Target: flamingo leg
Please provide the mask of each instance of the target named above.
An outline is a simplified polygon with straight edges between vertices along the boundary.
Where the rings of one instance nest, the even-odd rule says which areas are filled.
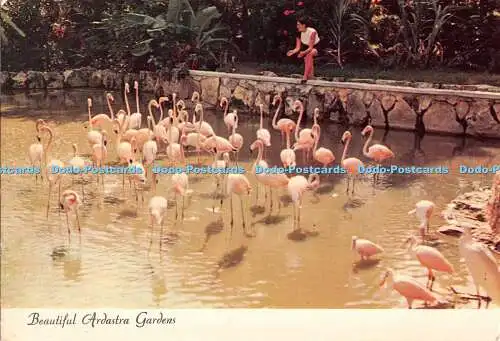
[[[68,235],[70,235],[71,231],[70,232],[69,220],[69,216],[68,211],[65,212],[66,214],[67,227]]]
[[[296,203],[293,203],[293,231],[297,230],[296,229]]]
[[[176,209],[175,219],[177,222],[178,216],[178,208],[179,204],[178,206],[177,194],[175,194],[174,199],[175,197]]]
[[[51,195],[52,183],[50,180],[49,182],[48,198],[47,201],[46,216],[47,220],[49,215],[50,201]]]
[[[356,176],[356,175],[353,176],[352,193],[350,194],[354,195],[355,188]]]
[[[349,190],[350,178],[352,176],[348,175],[347,178],[347,183],[346,194],[349,194]]]
[[[61,183],[62,181],[59,177],[58,182],[58,198],[62,197],[61,196]],[[59,217],[61,213],[59,209]]]
[[[479,290],[479,288],[480,287],[476,286],[476,293],[479,299],[478,300],[478,309],[482,308],[481,307],[481,298]]]
[[[243,198],[241,195],[240,197],[241,214],[242,216],[242,225],[244,234],[246,234],[246,229],[245,214]]]
[[[80,222],[79,218],[78,209],[75,209],[76,219],[78,229],[79,233],[81,233],[81,229]]]
[[[230,209],[231,213],[230,228],[230,239],[232,236],[233,228],[234,224],[233,211],[233,196],[231,192],[230,195]]]
[[[162,218],[160,225],[160,242],[159,240],[160,250],[161,250],[162,243],[163,237],[163,220]]]
[[[408,298],[406,298],[407,300],[408,305],[408,309],[412,309],[412,302],[414,301]]]
[[[270,189],[270,210],[269,215],[271,215],[273,208],[273,194],[271,186]]]
[[[154,221],[152,216],[150,214],[150,223],[151,227],[150,232],[150,243],[148,251],[149,253],[149,249],[150,251],[152,245],[153,235]]]
[[[182,199],[181,214],[181,220],[185,219],[184,218],[184,212],[185,202],[185,198],[183,194]]]
[[[122,178],[122,189],[125,190],[125,173],[124,171]]]
[[[301,213],[302,202],[302,198],[299,199],[299,204],[297,214],[297,229],[301,230],[300,229],[300,225]]]

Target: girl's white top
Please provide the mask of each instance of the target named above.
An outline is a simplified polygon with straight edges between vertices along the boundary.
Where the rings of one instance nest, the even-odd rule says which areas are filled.
[[[314,28],[310,27],[307,27],[306,30],[307,31],[301,32],[301,42],[306,45],[309,45],[310,40],[312,32],[316,33],[316,36],[314,44],[315,46],[320,40],[317,32]]]

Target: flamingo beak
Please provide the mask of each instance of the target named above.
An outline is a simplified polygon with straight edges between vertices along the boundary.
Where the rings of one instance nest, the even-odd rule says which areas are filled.
[[[41,142],[41,138],[38,134],[37,137],[38,142]]]
[[[61,203],[60,202],[59,206],[62,211],[64,208],[63,204]]]
[[[133,162],[133,160],[131,159],[129,159],[129,163],[132,164]]]
[[[104,140],[104,146],[107,146],[107,140]]]
[[[383,287],[385,283],[387,278],[387,274],[386,273],[379,284],[379,287]]]

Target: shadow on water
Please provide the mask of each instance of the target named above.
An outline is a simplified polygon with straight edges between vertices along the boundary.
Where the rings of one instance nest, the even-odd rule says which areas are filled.
[[[353,271],[354,273],[358,273],[361,270],[365,270],[370,269],[378,265],[381,261],[380,259],[367,259],[365,260],[360,260],[356,261],[353,265]]]
[[[201,246],[200,252],[203,252],[206,248],[211,237],[218,234],[223,231],[224,227],[224,222],[222,217],[221,215],[218,219],[207,224],[204,229],[205,237],[202,247]]]

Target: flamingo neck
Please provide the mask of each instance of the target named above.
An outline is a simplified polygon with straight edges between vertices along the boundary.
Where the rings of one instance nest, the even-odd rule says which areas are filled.
[[[228,114],[229,102],[226,100],[224,104],[225,104],[224,115],[224,119]]]
[[[49,127],[48,129],[49,135],[49,139],[45,148],[43,149],[45,150],[44,157],[45,164],[47,164],[47,162],[48,156],[51,151],[53,140],[53,133],[51,129]]]
[[[114,113],[109,97],[107,99],[108,108],[110,113],[111,120],[115,119],[114,118]]]
[[[88,112],[89,126],[89,130],[92,130],[93,128],[92,120],[91,107],[92,106],[88,105]]]
[[[278,125],[277,124],[277,119],[279,112],[281,108],[281,100],[278,100],[278,106],[274,115],[272,122],[273,129],[279,129]]]
[[[136,103],[136,107],[137,113],[140,113],[139,95],[139,91],[137,86],[135,90]]]
[[[341,164],[346,158],[347,154],[347,152],[351,139],[351,137],[350,137],[346,140],[345,144],[341,160]]]
[[[363,150],[363,154],[368,157],[370,157],[368,149],[369,144],[371,143],[373,134],[373,130],[372,129],[369,133],[368,137],[364,145]]]
[[[261,106],[260,109],[260,129],[263,129],[263,110]]]
[[[129,117],[131,114],[131,112],[128,100],[128,95],[126,90],[124,93],[124,98],[126,106],[127,114]]]
[[[286,145],[287,149],[290,149],[291,143],[291,139],[290,134],[291,136],[291,132],[292,131],[288,130],[286,132]]]
[[[151,103],[148,107],[149,117],[150,115],[153,127],[154,129],[156,126],[156,122],[154,116],[152,112],[152,107]],[[149,120],[148,122],[148,128],[150,125]],[[161,106],[160,107],[161,109]],[[161,121],[161,118],[160,119]]]
[[[304,110],[301,106],[299,116],[297,120],[295,132],[295,140],[298,141],[299,139],[299,128],[302,118],[304,111]]]
[[[319,124],[316,124],[316,122],[312,129],[315,133],[315,139],[314,144],[313,151],[314,153],[317,149],[318,144],[319,142],[321,131]]]

